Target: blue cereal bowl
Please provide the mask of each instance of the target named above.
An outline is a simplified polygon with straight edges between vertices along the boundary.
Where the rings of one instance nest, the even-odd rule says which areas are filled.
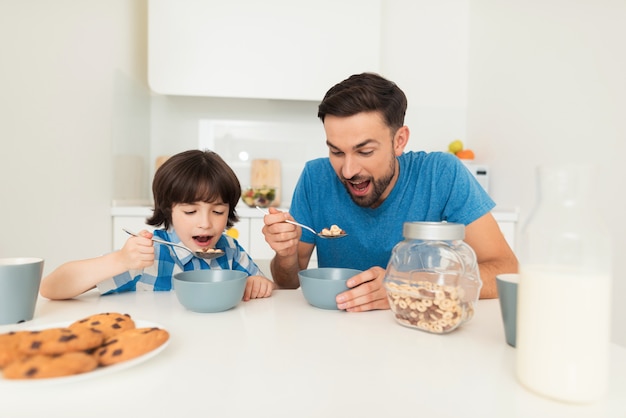
[[[310,305],[323,309],[334,310],[338,310],[336,299],[337,295],[349,289],[346,284],[347,280],[357,274],[361,273],[360,270],[344,268],[315,268],[300,271],[299,274],[300,285],[304,296],[306,300]]]
[[[191,311],[203,313],[211,313],[225,311],[234,308],[242,299],[244,293],[248,275],[244,272],[236,270],[195,270],[191,271],[181,272],[174,275],[173,280],[174,290],[179,301],[184,307]]]

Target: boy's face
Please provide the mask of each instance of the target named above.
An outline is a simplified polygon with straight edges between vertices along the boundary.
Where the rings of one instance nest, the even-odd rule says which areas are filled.
[[[194,251],[210,248],[214,248],[225,229],[228,221],[229,205],[219,202],[208,203],[204,202],[196,202],[191,204],[175,204],[172,209],[172,225],[176,233],[186,247]]]
[[[377,208],[382,203],[392,190],[397,180],[398,174],[398,165],[396,157],[402,154],[408,138],[408,128],[402,126],[394,135],[385,123],[379,112],[363,112],[352,116],[342,117],[327,115],[324,120],[324,124],[329,150],[329,158],[334,170],[355,203],[363,207]]]

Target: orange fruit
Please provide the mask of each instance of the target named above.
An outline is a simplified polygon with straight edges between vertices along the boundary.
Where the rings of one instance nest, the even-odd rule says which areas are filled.
[[[473,160],[475,157],[474,152],[470,149],[466,149],[460,151],[455,154],[458,158],[468,160]]]

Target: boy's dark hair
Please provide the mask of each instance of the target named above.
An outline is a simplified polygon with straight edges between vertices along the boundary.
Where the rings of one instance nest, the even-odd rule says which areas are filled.
[[[174,204],[201,202],[211,203],[218,201],[229,205],[227,227],[231,227],[239,220],[235,208],[241,196],[241,189],[240,182],[231,168],[219,155],[211,151],[189,150],[175,155],[166,160],[155,173],[152,186],[155,208],[152,216],[147,219],[147,225],[158,226],[162,225],[168,230],[172,223],[172,208]]]
[[[394,132],[404,125],[404,119],[407,107],[407,99],[404,93],[394,82],[390,81],[375,73],[363,73],[353,75],[332,87],[326,94],[318,108],[318,116],[324,123],[325,116],[330,115],[342,117],[352,116],[362,112],[372,112],[377,111],[381,113],[385,122]]]

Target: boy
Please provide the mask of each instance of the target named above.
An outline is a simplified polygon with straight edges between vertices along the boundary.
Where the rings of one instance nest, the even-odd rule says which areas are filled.
[[[201,269],[231,269],[244,271],[249,274],[243,300],[270,297],[275,284],[265,277],[258,267],[236,240],[222,233],[239,220],[235,210],[241,194],[240,183],[231,168],[215,153],[210,151],[190,150],[172,156],[156,171],[152,186],[155,205],[153,215],[146,220],[148,225],[164,227],[151,233],[145,230],[140,232],[138,237],[130,237],[120,250],[95,258],[68,262],[60,266],[41,281],[40,295],[50,299],[69,299],[96,287],[102,295],[127,291],[144,290],[167,291],[172,289],[172,276],[178,272]],[[155,243],[151,240],[153,235],[163,240],[184,245],[192,251],[222,250],[225,255],[209,260],[201,259],[182,249]]]

